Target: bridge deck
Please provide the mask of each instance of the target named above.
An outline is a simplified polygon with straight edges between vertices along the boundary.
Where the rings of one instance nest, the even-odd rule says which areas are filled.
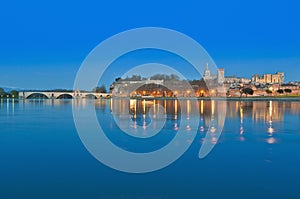
[[[24,99],[32,98],[32,97],[36,96],[40,96],[40,98],[52,99],[67,98],[83,98],[81,99],[88,98],[98,98],[96,99],[103,98],[108,98],[112,96],[112,94],[110,93],[103,93],[85,92],[47,92],[49,91],[41,92],[37,91],[33,91],[31,92],[19,92],[19,98]]]

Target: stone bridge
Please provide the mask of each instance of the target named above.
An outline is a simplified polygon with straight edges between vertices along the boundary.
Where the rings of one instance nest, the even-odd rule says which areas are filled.
[[[110,93],[103,93],[85,92],[77,92],[79,91],[71,92],[45,92],[34,91],[30,92],[19,92],[19,98],[22,99],[40,98],[49,99],[63,99],[68,98],[91,99],[109,98],[113,95]]]

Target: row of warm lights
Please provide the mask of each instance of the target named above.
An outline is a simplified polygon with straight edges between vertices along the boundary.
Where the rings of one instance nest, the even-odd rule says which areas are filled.
[[[145,91],[139,92],[135,91],[134,93],[135,95],[139,93],[143,93],[141,94],[146,95],[148,93],[150,92],[148,92],[144,90]],[[155,95],[156,93],[157,95],[161,94],[160,91],[153,91],[151,94]],[[190,90],[186,90],[185,92],[186,94],[190,94],[192,92]],[[173,95],[178,95],[179,92],[177,91],[172,92],[175,94]],[[200,93],[202,96],[204,94],[204,90],[201,90]],[[215,91],[213,90],[210,92],[215,93]]]
[[[1,98],[5,97],[8,98],[11,96],[9,95],[5,95],[7,96],[1,95]],[[10,97],[15,98],[15,96],[13,95]]]

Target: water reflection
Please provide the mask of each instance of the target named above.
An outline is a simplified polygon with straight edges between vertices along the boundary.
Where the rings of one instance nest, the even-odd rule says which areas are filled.
[[[210,121],[214,118],[214,125],[218,124],[218,114],[222,105],[221,101],[200,100],[196,102],[192,100],[181,103],[177,100],[131,100],[125,101],[109,100],[14,100],[0,99],[0,114],[2,157],[3,185],[7,182],[21,182],[48,171],[48,180],[54,179],[53,184],[57,183],[55,179],[65,175],[73,176],[80,171],[79,176],[95,176],[92,181],[97,182],[104,177],[112,181],[104,182],[101,190],[99,184],[94,186],[99,191],[109,190],[114,183],[121,186],[130,180],[136,187],[140,185],[141,180],[151,187],[155,184],[159,183],[156,188],[170,184],[170,188],[162,189],[172,192],[174,179],[193,180],[184,187],[184,190],[190,190],[190,185],[194,185],[193,190],[202,187],[198,194],[199,198],[207,188],[207,199],[214,190],[216,186],[213,182],[210,188],[206,179],[211,179],[211,182],[221,180],[234,188],[241,180],[242,186],[238,187],[239,196],[249,193],[248,188],[255,190],[259,187],[264,187],[268,190],[283,190],[281,196],[285,191],[300,194],[293,189],[298,190],[299,159],[300,127],[300,102],[290,101],[227,101],[227,121],[222,135],[218,142],[223,143],[215,147],[216,151],[203,161],[198,160],[197,155],[201,143],[205,142],[205,134],[211,134],[210,141],[214,145],[217,141],[215,133],[210,132]],[[185,118],[189,115],[190,121],[196,113],[200,116],[197,136],[188,152],[176,163],[158,173],[152,173],[145,175],[141,178],[136,175],[126,175],[116,172],[104,167],[87,154],[77,136],[72,119],[72,105],[76,107],[87,107],[91,104],[94,106],[97,114],[104,118],[101,122],[106,125],[105,129],[116,145],[129,151],[147,152],[157,150],[169,143],[182,124],[181,115]],[[126,136],[121,137],[111,115],[118,111],[130,113],[134,129],[143,126],[144,118],[147,126],[149,114],[157,118],[165,115],[167,122],[161,136],[150,142],[146,139],[130,142]],[[213,198],[220,198],[224,193],[237,191],[226,186],[218,196]],[[156,178],[162,175],[170,177],[159,182]],[[10,175],[8,168],[15,168],[16,175]],[[37,185],[46,177],[42,174],[41,178],[36,178]],[[281,183],[275,183],[277,173],[281,173],[278,179]],[[253,198],[261,196],[262,192],[257,191]],[[87,178],[83,177],[78,180],[84,182]],[[65,182],[72,183],[73,177]],[[242,192],[240,187],[246,187]],[[193,129],[184,133],[189,134]],[[55,162],[54,166],[48,162]],[[264,198],[268,198],[268,191]],[[130,108],[125,110],[125,105]],[[128,180],[128,176],[134,177]],[[131,187],[125,187],[126,191]],[[86,168],[91,168],[87,172]],[[276,193],[271,196],[276,197]],[[134,187],[131,191],[135,191]],[[148,193],[152,194],[152,190]]]
[[[181,128],[183,134],[192,134],[194,131],[198,133],[194,142],[203,145],[206,143],[213,145],[220,143],[245,143],[244,147],[251,142],[259,142],[267,147],[267,153],[264,154],[264,161],[268,163],[272,163],[274,158],[272,150],[280,144],[288,140],[283,134],[299,133],[300,105],[300,101],[245,101],[199,100],[190,100],[130,99],[126,99],[66,100],[6,100],[0,99],[0,116],[4,122],[10,120],[28,111],[35,112],[41,111],[44,115],[47,111],[52,112],[57,109],[68,111],[68,115],[71,117],[71,107],[86,108],[90,107],[91,105],[95,108],[99,123],[105,126],[109,139],[114,141],[115,144],[126,150],[136,152],[148,152],[157,150],[171,142]],[[223,121],[219,118],[219,114],[225,106],[227,106],[226,121],[222,137],[218,132],[219,128]],[[175,144],[177,148],[184,142],[192,142],[192,139],[187,139]],[[198,123],[196,126],[193,122],[198,115]],[[150,138],[142,141],[137,141],[137,138]],[[123,131],[129,135],[121,135]],[[131,141],[129,137],[133,137]],[[197,147],[198,151],[201,147]]]
[[[14,110],[15,104],[27,106],[26,105],[60,106],[68,104],[72,104],[76,106],[84,106],[89,103],[94,103],[96,109],[104,109],[109,104],[110,111],[125,112],[129,110],[125,108],[129,105],[130,111],[135,117],[140,114],[146,114],[152,106],[154,112],[160,112],[159,108],[163,108],[167,115],[172,115],[174,119],[178,119],[178,114],[185,113],[187,117],[197,114],[200,114],[200,118],[205,121],[215,117],[218,113],[218,107],[221,103],[217,100],[184,100],[184,107],[180,107],[178,100],[151,100],[123,99],[115,100],[111,99],[93,100],[86,99],[76,100],[70,100],[62,99],[64,100],[51,99],[47,100],[43,99],[33,100],[35,99],[29,100],[5,99],[0,99],[0,108],[3,109]],[[289,113],[294,115],[300,117],[300,101],[227,101],[227,118],[239,118],[242,125],[245,118],[251,118],[254,123],[265,122],[269,124],[268,130],[273,134],[274,130],[272,124],[274,122],[284,121],[285,113]],[[194,109],[194,108],[198,104],[200,108]],[[196,113],[195,110],[199,110],[199,113]],[[118,103],[114,107],[114,102]],[[208,122],[203,125],[208,126]]]
[[[277,100],[261,101],[235,101],[207,100],[181,100],[181,103],[177,100],[141,99],[113,99],[91,100],[87,99],[83,100],[30,100],[4,99],[0,99],[0,106],[1,114],[14,115],[16,109],[28,106],[37,108],[47,106],[65,106],[70,105],[84,107],[91,103],[95,106],[96,112],[107,114],[115,113],[120,119],[129,113],[133,128],[140,126],[146,130],[150,123],[154,122],[152,128],[158,127],[157,125],[160,120],[167,120],[171,125],[173,130],[177,131],[180,126],[180,117],[183,116],[188,120],[197,115],[200,117],[199,121],[198,132],[209,132],[213,134],[216,132],[216,127],[221,125],[222,121],[218,120],[218,115],[220,110],[226,102],[227,108],[226,120],[238,121],[237,132],[239,141],[246,141],[245,133],[252,132],[255,125],[259,125],[265,128],[266,137],[265,142],[269,144],[279,143],[275,135],[283,127],[286,115],[293,115],[293,117],[300,118],[300,101],[281,101]],[[186,131],[190,131],[192,127],[187,122],[185,127]],[[124,120],[129,118],[125,117]]]
[[[178,100],[154,100],[122,99],[115,100],[111,99],[100,99],[96,100],[84,99],[79,100],[61,99],[33,99],[29,100],[7,99],[0,99],[0,109],[9,109],[13,110],[15,108],[15,104],[22,105],[28,105],[59,106],[67,104],[72,104],[76,106],[84,106],[89,103],[94,103],[96,108],[103,109],[108,105],[111,111],[114,107],[115,111],[122,112],[127,111],[126,107],[128,102],[132,114],[147,114],[149,107],[153,107],[153,112],[159,112],[159,108],[163,108],[165,110],[166,114],[175,116],[180,114],[183,112],[188,116],[194,115],[200,113],[201,119],[206,120],[209,118],[214,118],[218,113],[218,107],[221,104],[219,100],[184,100],[184,107],[181,108]],[[241,123],[243,123],[244,118],[251,118],[253,122],[259,122],[261,121],[269,123],[271,128],[273,122],[277,122],[284,121],[285,113],[289,113],[294,115],[300,117],[300,101],[227,101],[227,118],[240,118]],[[194,108],[198,104],[200,108],[194,109]],[[195,110],[199,110],[199,113],[196,113]],[[119,103],[114,106],[114,102]],[[176,120],[176,117],[172,118]]]
[[[129,111],[133,119],[138,119],[141,114],[144,124],[142,125],[147,125],[149,110],[153,108],[153,117],[155,117],[159,109],[163,109],[169,120],[173,122],[173,129],[177,131],[180,124],[180,117],[182,113],[187,120],[196,115],[200,116],[198,131],[200,132],[204,132],[208,131],[213,134],[216,132],[216,127],[221,126],[222,122],[217,117],[222,107],[223,107],[225,102],[228,108],[227,109],[226,120],[234,119],[234,120],[239,122],[238,130],[239,140],[244,141],[246,140],[245,133],[251,132],[255,125],[265,126],[265,133],[269,136],[265,143],[273,144],[279,141],[272,135],[279,131],[277,130],[285,119],[285,114],[289,113],[299,117],[300,113],[300,102],[296,101],[227,101],[227,102],[219,100],[186,100],[181,103],[176,100],[139,100],[135,99],[130,101],[122,100],[118,100],[117,106],[114,106],[114,112],[123,112],[125,113]],[[130,110],[124,109],[124,104],[130,103]],[[190,131],[191,127],[187,125],[185,130]],[[193,108],[197,105],[199,108],[195,109]],[[212,138],[212,142],[217,139]]]

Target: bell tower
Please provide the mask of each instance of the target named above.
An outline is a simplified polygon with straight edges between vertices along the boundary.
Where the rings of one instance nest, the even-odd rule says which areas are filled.
[[[208,63],[206,63],[206,69],[205,69],[203,78],[206,79],[210,79],[211,75],[209,68]]]

